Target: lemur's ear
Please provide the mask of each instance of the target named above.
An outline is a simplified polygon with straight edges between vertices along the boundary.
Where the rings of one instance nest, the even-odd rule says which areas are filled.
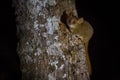
[[[72,12],[68,11],[66,11],[67,18],[72,17],[73,16]]]
[[[80,24],[84,22],[84,18],[82,17],[80,18],[78,18],[77,22]]]

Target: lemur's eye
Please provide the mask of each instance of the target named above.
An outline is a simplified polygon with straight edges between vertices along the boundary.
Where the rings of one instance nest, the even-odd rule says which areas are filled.
[[[73,18],[71,21],[71,24],[75,24],[75,20]]]

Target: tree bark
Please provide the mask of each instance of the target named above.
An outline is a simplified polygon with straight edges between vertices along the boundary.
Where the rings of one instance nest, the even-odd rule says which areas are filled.
[[[86,60],[85,49],[83,44],[79,37],[76,36],[69,32],[65,24],[61,23],[60,19],[64,11],[68,11],[66,12],[72,11],[75,16],[77,16],[77,14],[75,6],[75,0],[13,0],[13,6],[15,7],[16,21],[17,31],[17,35],[19,39],[19,41],[17,49],[18,54],[20,58],[21,67],[22,75],[22,80],[89,80],[88,66],[87,65]]]

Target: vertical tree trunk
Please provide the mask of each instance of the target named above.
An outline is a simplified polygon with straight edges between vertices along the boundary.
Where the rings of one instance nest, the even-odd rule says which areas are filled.
[[[23,80],[89,80],[89,75],[87,66],[86,62],[86,58],[84,46],[79,38],[69,32],[66,27],[63,23],[59,24],[60,23],[60,19],[64,11],[72,11],[75,16],[77,16],[76,10],[75,8],[75,4],[74,0],[14,0],[13,2],[15,9],[15,14],[17,15],[16,19],[17,29],[17,33],[19,40],[17,51],[20,58],[21,63],[22,79]]]

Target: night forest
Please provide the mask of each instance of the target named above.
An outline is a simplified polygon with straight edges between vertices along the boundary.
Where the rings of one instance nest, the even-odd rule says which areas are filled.
[[[92,66],[92,71],[91,80],[120,80],[119,73],[120,69],[119,62],[119,51],[120,47],[119,34],[119,25],[117,24],[119,20],[117,20],[118,16],[118,7],[115,1],[109,1],[107,0],[106,2],[103,0],[76,0],[76,7],[78,14],[79,17],[83,17],[93,26],[94,30],[94,34],[91,40],[90,39],[89,52],[90,58]],[[12,8],[12,0],[2,0],[0,4],[0,47],[0,80],[19,80],[21,79],[21,75],[19,58],[16,51],[18,39],[16,35],[16,24],[15,19],[14,8]]]

